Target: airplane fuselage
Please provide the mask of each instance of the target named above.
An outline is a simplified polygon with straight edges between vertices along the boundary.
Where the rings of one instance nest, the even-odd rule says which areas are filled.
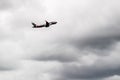
[[[47,22],[46,20],[46,24],[41,25],[37,25],[34,23],[32,23],[33,27],[33,28],[37,28],[48,27],[51,25],[57,24],[58,23],[54,21],[52,22]]]

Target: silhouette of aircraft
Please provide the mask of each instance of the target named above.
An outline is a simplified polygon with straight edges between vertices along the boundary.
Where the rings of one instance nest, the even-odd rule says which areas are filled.
[[[36,24],[32,22],[33,28],[37,28],[48,27],[57,23],[56,21],[51,22],[45,21],[46,23],[42,25],[36,25]]]

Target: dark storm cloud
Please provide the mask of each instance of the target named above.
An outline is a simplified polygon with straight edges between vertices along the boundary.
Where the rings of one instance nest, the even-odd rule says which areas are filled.
[[[65,54],[56,54],[50,55],[52,54],[48,54],[44,55],[41,55],[33,58],[34,60],[43,61],[53,61],[66,62],[70,62],[78,60],[76,59],[78,58],[73,58],[76,56],[65,55],[67,54],[63,55]],[[41,57],[40,58],[40,56],[41,56]]]
[[[85,80],[89,79],[87,80],[92,79],[101,79],[107,77],[113,76],[116,75],[120,75],[120,65],[118,61],[119,61],[119,56],[118,58],[119,54],[119,51],[118,53],[114,52],[111,54],[118,54],[115,56],[113,55],[109,56],[102,58],[104,57],[101,57],[97,60],[96,60],[94,64],[90,65],[67,65],[67,64],[65,65],[64,63],[63,68],[61,75],[66,78],[71,79],[85,79]],[[78,64],[80,64],[79,61]]]
[[[102,56],[100,60],[96,60],[94,64],[87,66],[78,66],[74,65],[70,66],[69,64],[69,66],[63,65],[63,70],[61,74],[62,74],[64,78],[65,76],[65,79],[72,79],[73,77],[73,80],[76,79],[83,79],[87,80],[100,79],[107,77],[113,76],[116,75],[120,75],[120,64],[118,62],[119,60],[113,58],[106,60],[108,59],[101,59],[104,57],[106,58],[110,56],[111,52],[112,51],[113,51],[116,45],[116,44],[120,42],[120,34],[119,29],[120,31],[119,24],[117,23],[113,25],[109,24],[111,25],[106,25],[106,28],[101,29],[97,30],[96,30],[91,33],[86,37],[81,39],[76,39],[72,41],[71,41],[68,43],[74,46],[82,51],[82,49],[83,49],[89,52],[90,53],[99,55],[103,54],[107,54],[107,56]],[[98,51],[95,52],[91,52],[95,50],[96,50]],[[115,52],[111,53],[114,54],[118,54]],[[112,61],[110,60],[115,60],[117,61]],[[114,64],[117,63],[119,64]],[[114,57],[113,55],[112,57]],[[78,63],[79,65],[79,62]]]
[[[82,47],[87,47],[100,50],[105,50],[112,46],[112,45],[120,40],[120,36],[119,33],[120,35],[119,31],[120,29],[118,25],[117,28],[115,27],[117,26],[113,26],[113,27],[117,29],[113,29],[112,30],[108,28],[104,30],[100,30],[95,32],[93,30],[93,35],[90,36],[81,42],[80,41],[80,40],[75,41],[74,43],[79,47],[79,46]]]
[[[95,65],[89,66],[76,67],[74,66],[75,67],[70,67],[70,66],[65,68],[62,74],[64,76],[69,78],[78,79],[94,79],[95,77],[95,79],[107,77],[112,76],[118,74],[116,75],[120,75],[120,66],[113,68],[108,67],[104,66],[101,66],[103,67],[100,66],[105,64],[101,64],[99,67]]]
[[[71,57],[68,53],[67,56],[65,52],[64,54],[60,52],[59,54],[50,54],[52,55],[48,54],[44,54],[39,56],[37,56],[33,58],[34,60],[43,61],[55,61],[64,62],[62,63],[67,62],[72,62],[77,60],[77,58],[74,54],[73,57],[71,54]],[[48,53],[48,52],[47,51],[47,53]]]
[[[75,34],[75,36],[73,32],[71,36],[66,36],[63,38],[64,37],[60,38],[57,38],[60,40],[56,40],[56,43],[65,45],[69,45],[75,47],[75,48],[81,50],[81,51],[84,50],[94,51],[92,52],[96,51],[95,54],[103,55],[105,54],[109,54],[109,51],[111,51],[113,47],[114,47],[116,43],[120,41],[120,32],[119,32],[120,30],[119,25],[120,27],[119,20],[119,16],[117,15],[113,15],[113,16],[112,20],[107,20],[107,23],[105,24],[93,25],[94,29],[92,29],[90,28],[90,30],[91,31],[84,33],[81,37],[81,33],[79,30],[78,34]],[[89,28],[88,29],[86,28],[87,31]],[[68,33],[71,34],[71,32]],[[118,16],[117,18],[115,17]],[[80,27],[82,27],[81,25]]]
[[[70,49],[70,46],[61,45],[57,45],[55,46],[51,44],[51,46],[47,46],[47,48],[46,46],[47,50],[45,49],[46,50],[41,50],[41,52],[35,55],[32,55],[27,58],[32,58],[33,60],[42,61],[56,61],[64,63],[65,62],[73,62],[78,60],[77,55],[76,57],[77,53],[77,50],[74,50],[72,46]]]

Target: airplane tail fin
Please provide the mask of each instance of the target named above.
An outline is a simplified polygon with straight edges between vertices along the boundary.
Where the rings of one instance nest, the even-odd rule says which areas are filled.
[[[32,22],[33,27],[36,27],[36,24]]]

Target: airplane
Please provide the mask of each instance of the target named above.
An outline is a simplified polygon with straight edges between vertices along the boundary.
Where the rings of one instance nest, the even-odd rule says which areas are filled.
[[[57,24],[57,22],[56,21],[50,22],[49,22],[45,20],[46,23],[42,25],[36,25],[36,24],[32,22],[33,27],[31,28],[37,28],[48,27],[52,25]]]

